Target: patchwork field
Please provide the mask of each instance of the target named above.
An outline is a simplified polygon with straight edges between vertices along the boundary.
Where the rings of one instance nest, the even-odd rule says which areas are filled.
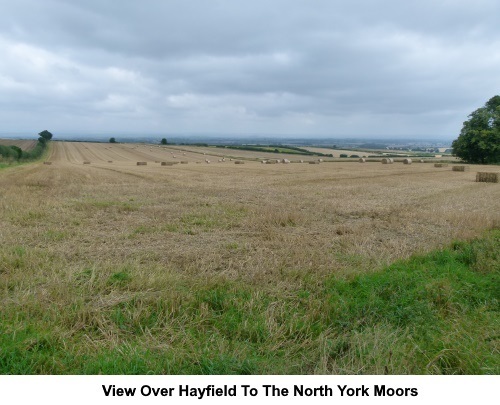
[[[498,373],[498,288],[492,292],[494,298],[477,298],[473,313],[454,303],[454,283],[436,278],[423,281],[422,291],[437,300],[436,318],[422,318],[430,306],[405,312],[422,294],[384,315],[362,323],[378,309],[360,305],[371,293],[352,289],[365,285],[359,281],[382,274],[390,263],[447,247],[455,240],[470,240],[500,226],[500,184],[474,182],[476,172],[485,168],[473,165],[467,172],[453,172],[450,167],[437,168],[430,164],[395,164],[336,162],[264,165],[252,160],[262,156],[248,151],[234,151],[234,158],[247,159],[239,166],[206,148],[151,147],[146,145],[52,142],[48,165],[37,163],[0,170],[0,298],[1,312],[0,371],[4,373],[354,373]],[[394,295],[405,282],[389,275],[384,285],[395,279]],[[160,162],[182,162],[188,163],[162,167]],[[498,260],[490,254],[489,258],[498,272]],[[488,171],[500,172],[500,166],[491,166]],[[422,342],[432,342],[432,351]]]

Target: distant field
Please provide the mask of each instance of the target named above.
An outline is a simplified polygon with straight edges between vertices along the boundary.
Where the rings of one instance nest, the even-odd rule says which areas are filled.
[[[26,151],[32,150],[36,145],[37,144],[37,140],[25,140],[5,139],[0,139],[0,145],[9,146],[16,146]]]
[[[498,372],[499,307],[499,233],[469,244],[464,242],[484,235],[485,230],[500,228],[500,184],[474,182],[476,170],[500,172],[500,167],[471,165],[468,172],[453,172],[450,167],[436,168],[431,164],[333,162],[262,165],[259,153],[194,147],[52,142],[47,166],[41,162],[0,171],[0,373],[35,374],[277,374],[494,374]],[[228,159],[233,154],[246,160],[238,166]],[[159,162],[182,162],[189,163],[163,167]]]
[[[332,155],[336,158],[340,158],[340,154],[355,155],[362,157],[363,156],[376,155],[384,156],[380,153],[376,152],[365,152],[353,150],[341,150],[325,148],[313,147],[304,147],[304,149],[306,149],[310,151],[315,152],[326,154],[334,154]]]

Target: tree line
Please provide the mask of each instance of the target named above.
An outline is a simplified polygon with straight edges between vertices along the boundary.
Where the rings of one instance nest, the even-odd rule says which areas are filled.
[[[484,106],[476,110],[469,115],[468,120],[464,122],[460,135],[452,144],[453,154],[468,163],[483,164],[496,164],[500,163],[500,96],[496,95],[486,102]]]
[[[6,146],[4,145],[0,145],[0,156],[5,159],[10,159],[19,161],[22,160],[29,160],[38,158],[42,155],[46,148],[48,142],[52,139],[53,135],[50,131],[44,130],[38,134],[39,136],[36,146],[32,149],[28,151],[24,150],[17,146],[13,145]]]

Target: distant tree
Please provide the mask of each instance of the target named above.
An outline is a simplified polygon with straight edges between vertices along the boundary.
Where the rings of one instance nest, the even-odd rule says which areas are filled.
[[[45,146],[46,145],[47,139],[44,137],[40,136],[38,139],[38,141],[41,145]]]
[[[9,147],[17,154],[17,158],[18,160],[22,158],[23,154],[23,153],[22,149],[16,146],[13,145]]]
[[[460,135],[452,144],[453,154],[467,162],[484,164],[491,163],[500,163],[500,96],[496,95],[489,100],[484,106],[471,113],[468,120],[464,122]]]
[[[50,132],[46,130],[44,130],[38,134],[39,136],[47,141],[51,140],[53,136],[54,135]]]
[[[113,137],[112,137],[109,139],[109,143],[116,143],[116,139]]]
[[[160,145],[167,145],[167,143],[168,143],[166,138],[162,138],[160,143],[162,144]]]
[[[349,156],[346,154],[340,154],[340,158],[346,158]]]

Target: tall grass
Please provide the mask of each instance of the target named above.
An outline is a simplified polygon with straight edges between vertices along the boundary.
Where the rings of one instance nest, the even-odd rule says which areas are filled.
[[[133,261],[119,265],[101,263],[67,271],[71,264],[58,256],[36,248],[0,248],[0,288],[1,292],[0,329],[0,373],[7,374],[310,374],[316,373],[379,374],[499,374],[500,230],[493,230],[481,238],[468,242],[457,242],[445,249],[399,261],[377,271],[340,276],[313,277],[310,272],[293,273],[298,288],[286,289],[243,282],[215,274],[194,277],[161,267],[149,266]]]

